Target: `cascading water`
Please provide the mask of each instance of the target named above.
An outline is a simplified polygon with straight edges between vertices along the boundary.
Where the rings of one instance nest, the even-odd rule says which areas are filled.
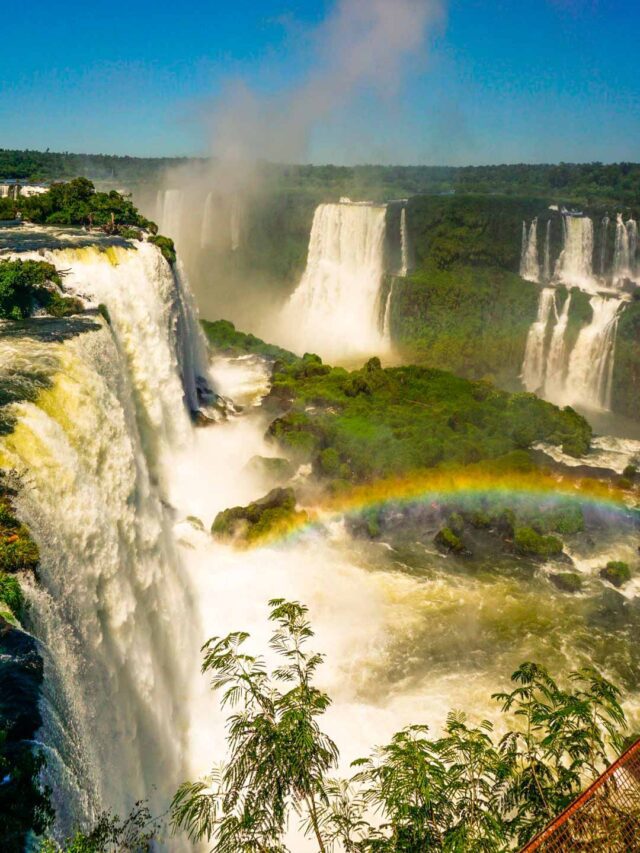
[[[545,237],[544,252],[542,278],[544,282],[549,282],[551,278],[551,256],[550,251],[551,229],[551,219],[548,219],[546,224]]]
[[[389,347],[391,344],[391,316],[393,293],[395,285],[395,279],[393,279],[390,285],[388,294],[386,299],[383,320],[383,337]]]
[[[158,218],[158,223],[160,232],[172,238],[174,241],[179,242],[181,231],[181,225],[183,217],[184,195],[182,190],[178,189],[167,189],[163,191],[160,215]]]
[[[174,541],[168,489],[170,456],[194,440],[186,405],[207,372],[204,348],[189,290],[153,246],[141,243],[137,249],[108,246],[43,252],[46,259],[65,271],[65,289],[107,305],[111,325],[98,318],[91,329],[66,341],[35,346],[29,333],[0,341],[1,361],[41,365],[50,359],[51,385],[33,402],[14,405],[17,427],[0,441],[0,466],[16,471],[20,485],[18,509],[40,547],[39,584],[29,589],[31,628],[44,645],[45,673],[42,742],[47,752],[60,833],[106,807],[124,815],[137,799],[148,799],[153,812],[160,813],[188,768],[189,712],[184,700],[197,666],[200,637],[189,590]]]
[[[555,277],[561,283],[586,289],[593,289],[593,221],[588,217],[565,215],[563,219],[564,237],[564,247],[556,264]]]
[[[384,268],[384,253],[387,207],[374,205],[342,203],[320,205],[315,212],[309,246],[306,270],[298,287],[285,307],[281,321],[281,338],[284,344],[297,351],[314,351],[327,358],[337,360],[384,353],[387,345],[379,323],[380,308],[379,301]]]
[[[407,275],[411,266],[410,256],[409,234],[407,224],[407,216],[406,207],[403,207],[401,211],[400,220],[401,254],[401,266],[400,275],[403,276]]]
[[[630,265],[629,236],[626,225],[620,212],[617,216],[616,227],[614,255],[613,268],[613,283],[616,285],[620,284],[626,278],[630,278]]]
[[[545,360],[545,371],[544,392],[546,397],[551,400],[561,399],[565,391],[565,386],[567,363],[567,355],[566,334],[572,297],[570,292],[564,301],[561,311],[558,314],[556,301],[554,297],[554,308],[556,321],[553,327],[548,353]]]
[[[205,248],[213,243],[213,237],[214,225],[213,226],[214,213],[213,192],[209,192],[206,197],[203,211],[201,227],[200,242],[200,247]]]
[[[538,255],[537,230],[537,217],[532,221],[528,230],[525,222],[523,222],[521,259],[520,266],[520,273],[521,277],[528,281],[537,282],[540,280],[540,269]]]
[[[234,197],[231,203],[229,227],[230,229],[230,246],[232,252],[236,252],[241,246],[242,232],[242,226],[243,216],[241,203],[239,197]]]
[[[532,325],[528,334],[521,377],[524,386],[528,391],[535,392],[539,391],[544,385],[546,362],[545,356],[547,335],[550,317],[555,304],[555,290],[551,288],[543,288],[541,292],[536,320]]]
[[[593,314],[591,322],[581,330],[569,360],[566,382],[566,402],[595,409],[608,410],[611,404],[611,390],[615,353],[615,342],[619,311],[623,300],[601,296],[593,296],[590,301]]]
[[[604,279],[606,268],[606,259],[607,247],[608,229],[610,221],[609,216],[604,216],[601,225],[601,243],[600,248],[599,271],[600,276]]]
[[[635,281],[637,281],[637,261],[638,239],[638,231],[637,222],[630,218],[627,222],[627,229],[629,245],[629,264],[630,278]]]

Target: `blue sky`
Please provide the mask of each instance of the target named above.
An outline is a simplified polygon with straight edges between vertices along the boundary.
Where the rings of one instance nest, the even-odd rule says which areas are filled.
[[[300,158],[321,162],[467,163],[640,160],[640,75],[636,67],[640,31],[640,4],[630,0],[449,0],[444,19],[434,27],[420,53],[407,59],[401,84],[391,96],[361,89],[311,126],[309,145]],[[230,82],[242,80],[261,97],[297,88],[314,70],[312,32],[336,6],[328,0],[244,0],[179,3],[174,0],[140,0],[127,6],[56,0],[34,0],[10,5],[5,14],[0,95],[0,146],[143,155],[199,154],[208,152],[209,121],[217,98]]]

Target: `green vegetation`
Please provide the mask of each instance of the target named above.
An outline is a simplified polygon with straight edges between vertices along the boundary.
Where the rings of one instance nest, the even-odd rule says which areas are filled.
[[[37,546],[31,538],[27,529],[15,516],[10,500],[11,493],[0,479],[0,573],[15,573],[21,571],[35,571],[39,560],[39,554]]]
[[[445,551],[450,551],[456,553],[464,553],[466,549],[459,535],[453,530],[448,525],[439,530],[434,539],[434,541],[437,546]]]
[[[435,465],[463,465],[494,459],[542,440],[564,447],[566,452],[581,456],[589,447],[592,432],[586,421],[569,408],[562,410],[527,393],[511,394],[498,390],[487,382],[472,382],[441,371],[418,367],[382,368],[378,359],[371,359],[363,369],[352,372],[324,365],[317,356],[309,355],[289,365],[276,365],[269,402],[287,410],[270,425],[269,432],[295,459],[313,462],[316,473],[356,482],[373,478],[404,474]]]
[[[357,166],[259,164],[260,177],[270,185],[298,193],[322,193],[337,198],[343,195],[380,201],[422,193],[438,193],[454,191],[458,194],[479,193],[544,197],[554,201],[572,201],[582,204],[595,202],[637,204],[640,175],[640,165],[633,163],[604,164],[595,162],[586,164],[522,164],[472,167],[402,166],[361,165]],[[146,182],[156,180],[164,169],[188,163],[188,158],[151,158],[0,149],[0,177],[34,180],[59,180],[81,175],[98,180],[114,182]],[[205,161],[192,159],[198,165]]]
[[[618,322],[618,328],[616,340],[616,352],[612,391],[612,409],[626,416],[640,421],[640,293],[636,291],[634,301],[626,306]]]
[[[4,618],[11,621],[14,619],[19,621],[22,617],[25,605],[24,597],[19,583],[16,577],[0,570],[0,617]]]
[[[157,246],[160,250],[164,258],[172,265],[176,263],[177,257],[175,245],[172,239],[161,235],[153,235],[149,238],[149,242]]]
[[[524,555],[539,558],[544,560],[561,555],[563,551],[563,544],[561,540],[553,536],[543,536],[531,527],[523,526],[515,528],[514,537],[514,542],[516,551]]]
[[[76,313],[79,306],[78,300],[63,297],[58,289],[62,283],[60,276],[55,267],[48,263],[30,260],[0,260],[0,319],[8,319],[17,320],[29,317],[39,308],[44,308],[55,316],[63,316],[67,313]]]
[[[512,674],[512,690],[494,694],[503,714],[500,727],[504,734],[496,739],[491,722],[472,725],[462,713],[450,712],[440,737],[432,737],[426,725],[414,725],[402,730],[370,757],[353,762],[355,773],[349,781],[330,777],[338,762],[338,746],[321,730],[319,722],[331,700],[312,683],[323,656],[306,649],[313,634],[304,604],[277,599],[270,602],[270,619],[276,625],[270,644],[284,662],[269,673],[263,660],[244,651],[248,635],[242,631],[211,639],[204,646],[203,672],[211,674],[213,689],[222,691],[222,704],[239,708],[228,720],[228,763],[217,768],[208,779],[183,784],[172,801],[173,826],[187,831],[192,841],[208,840],[219,853],[235,853],[240,850],[286,851],[284,836],[292,810],[301,818],[301,830],[315,841],[321,853],[333,850],[336,843],[350,853],[408,853],[412,851],[503,852],[525,843],[571,802],[581,789],[600,774],[623,745],[621,733],[626,724],[619,691],[592,668],[570,673],[568,687],[560,687],[541,666],[525,662]],[[381,817],[379,827],[368,824],[372,811]]]
[[[493,267],[473,267],[456,264],[450,269],[439,269],[431,260],[425,266],[405,279],[396,279],[392,306],[391,327],[394,344],[405,361],[450,371],[469,378],[489,378],[508,387],[518,385],[528,332],[537,312],[539,289],[514,273]]]
[[[154,844],[162,840],[163,820],[152,816],[146,803],[140,800],[133,808],[127,817],[122,819],[108,812],[101,813],[89,830],[80,830],[60,844],[52,839],[44,839],[38,849],[38,853],[126,853],[144,853],[155,848]]]
[[[13,203],[13,214],[20,213],[23,219],[40,224],[71,226],[78,225],[100,228],[110,234],[116,234],[123,230],[130,235],[132,227],[145,229],[155,232],[156,226],[140,214],[130,199],[113,190],[109,192],[96,192],[94,185],[90,180],[80,177],[65,183],[54,183],[47,192],[29,197],[19,196]],[[9,212],[5,202],[3,217]]]
[[[215,349],[233,356],[248,354],[254,354],[270,359],[277,360],[287,363],[292,363],[300,360],[294,354],[278,346],[266,343],[252,334],[247,334],[236,330],[234,324],[226,320],[210,321],[202,320],[201,324],[210,345]]]
[[[609,561],[605,567],[599,573],[602,578],[618,588],[622,586],[631,579],[631,571],[628,563],[621,561]]]
[[[296,511],[296,498],[292,488],[275,488],[262,498],[244,507],[234,507],[221,511],[214,520],[211,532],[219,540],[249,545],[271,537],[284,534],[307,520],[307,514],[303,511]]]

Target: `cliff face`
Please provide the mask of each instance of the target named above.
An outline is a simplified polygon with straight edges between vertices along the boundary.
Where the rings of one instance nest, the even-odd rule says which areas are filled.
[[[640,299],[635,299],[625,310],[619,319],[616,348],[616,357],[613,376],[612,399],[612,407],[614,411],[623,414],[628,417],[640,420]]]
[[[42,832],[46,828],[50,815],[48,797],[38,782],[43,759],[33,745],[36,733],[42,723],[39,704],[43,672],[43,664],[36,640],[22,629],[19,620],[26,616],[26,607],[17,578],[23,573],[34,571],[38,558],[37,549],[26,530],[14,516],[11,504],[12,492],[0,479],[0,846],[3,851],[23,851],[28,831]]]

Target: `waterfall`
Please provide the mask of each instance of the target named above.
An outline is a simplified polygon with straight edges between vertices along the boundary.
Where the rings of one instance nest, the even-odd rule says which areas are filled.
[[[551,400],[559,399],[564,392],[567,363],[566,331],[568,324],[572,295],[568,293],[561,310],[558,314],[555,296],[554,300],[554,309],[556,320],[553,329],[546,359],[544,388],[546,397]]]
[[[234,197],[231,204],[230,217],[230,243],[231,251],[234,252],[240,249],[242,233],[242,207],[238,197]]]
[[[564,247],[556,264],[555,276],[561,283],[586,289],[593,288],[593,221],[587,217],[565,215],[563,217]]]
[[[630,278],[635,281],[637,281],[637,272],[638,274],[637,263],[638,235],[637,221],[630,219],[626,222],[629,246],[629,264]]]
[[[311,232],[306,269],[298,287],[285,307],[281,320],[283,342],[298,352],[314,351],[327,358],[338,359],[364,356],[387,351],[386,342],[380,330],[379,317],[380,311],[379,300],[384,267],[384,251],[386,228],[386,207],[366,204],[341,203],[321,205],[316,209]]]
[[[630,265],[629,236],[626,225],[621,214],[619,213],[616,220],[616,228],[613,267],[613,281],[614,285],[621,284],[625,278],[630,278]]]
[[[384,340],[389,347],[391,344],[391,313],[393,293],[395,285],[395,279],[392,279],[386,299],[383,321],[383,327],[382,332]]]
[[[607,244],[608,228],[610,221],[609,217],[605,216],[602,220],[601,227],[601,244],[600,248],[599,271],[601,277],[605,278],[606,262],[606,252]]]
[[[566,381],[566,402],[596,409],[606,410],[610,408],[611,400],[611,390],[615,353],[615,343],[619,312],[623,300],[596,295],[591,298],[590,303],[593,313],[591,322],[581,330],[570,357]]]
[[[523,222],[521,259],[520,266],[520,273],[521,277],[529,281],[538,282],[540,279],[540,269],[538,257],[537,232],[537,218],[534,218],[527,232],[526,222]]]
[[[542,278],[544,282],[549,282],[551,278],[550,240],[551,234],[551,219],[547,219],[545,234],[544,254]]]
[[[111,246],[44,251],[44,258],[65,271],[64,289],[107,305],[111,321],[87,320],[88,330],[65,341],[37,343],[32,332],[0,340],[0,363],[49,370],[51,383],[34,402],[15,404],[16,429],[0,440],[0,466],[17,472],[19,485],[18,512],[41,548],[37,586],[28,586],[30,628],[41,642],[45,665],[41,740],[48,757],[48,779],[54,790],[59,834],[106,808],[125,816],[136,800],[147,798],[152,811],[159,814],[190,769],[187,763],[190,716],[186,697],[198,664],[200,636],[189,584],[175,546],[169,488],[173,454],[191,445],[193,432],[187,409],[207,375],[206,355],[191,294],[179,269],[176,276],[155,246],[142,243],[137,249]]]
[[[163,194],[162,207],[161,215],[158,222],[160,232],[178,242],[180,237],[181,223],[182,219],[184,195],[182,190],[176,189],[166,189]]]
[[[400,222],[401,252],[401,268],[400,275],[405,276],[407,275],[411,266],[410,257],[409,237],[407,225],[406,210],[406,206],[401,209]]]
[[[529,331],[526,344],[524,361],[521,376],[522,381],[527,391],[536,392],[540,390],[544,384],[546,363],[545,358],[545,347],[550,316],[555,304],[555,290],[551,288],[543,288],[540,295],[537,317]]]
[[[213,193],[209,192],[206,197],[202,217],[200,239],[200,247],[205,248],[213,243],[213,232],[214,231],[213,220],[214,209],[213,204]]]
[[[139,243],[134,249],[111,245],[104,251],[94,247],[72,248],[44,252],[45,260],[66,271],[64,282],[66,289],[96,304],[107,305],[115,333],[133,376],[139,415],[152,427],[150,440],[161,441],[168,447],[179,441],[189,427],[186,412],[175,411],[175,399],[184,395],[188,409],[198,410],[197,386],[205,384],[208,371],[206,345],[199,325],[194,302],[184,282],[180,266],[175,274],[156,247],[148,243]]]

